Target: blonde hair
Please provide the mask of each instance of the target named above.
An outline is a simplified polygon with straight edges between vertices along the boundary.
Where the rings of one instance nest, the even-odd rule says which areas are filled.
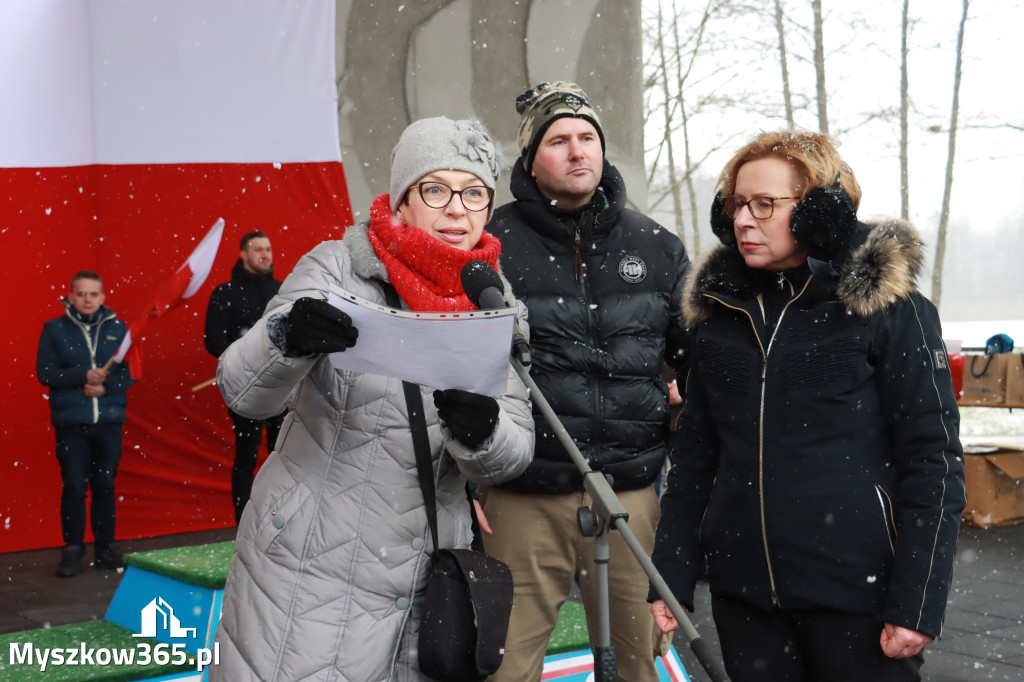
[[[777,158],[788,162],[792,167],[798,179],[794,190],[802,200],[812,188],[833,186],[838,176],[841,186],[852,199],[855,209],[859,206],[862,192],[853,172],[837,151],[838,142],[829,136],[818,132],[791,130],[761,132],[753,138],[732,157],[723,170],[718,181],[718,187],[723,196],[731,196],[735,193],[736,174],[745,163],[766,158]]]

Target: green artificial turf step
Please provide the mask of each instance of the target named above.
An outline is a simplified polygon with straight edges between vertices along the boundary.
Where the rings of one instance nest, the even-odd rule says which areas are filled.
[[[192,584],[213,589],[221,589],[225,585],[231,560],[235,552],[235,544],[233,540],[223,542],[200,545],[132,553],[125,555],[125,564]]]
[[[130,630],[105,620],[97,620],[61,626],[9,633],[0,635],[0,682],[125,682],[162,676],[195,669],[195,665],[167,663],[161,666],[152,660],[159,642],[148,638],[134,637]],[[133,651],[135,659],[131,665],[113,664],[113,654],[115,650],[120,657],[124,652]],[[61,652],[65,661],[72,650],[77,652],[75,664],[54,665],[55,652]],[[92,664],[81,664],[83,646],[86,651],[91,651]],[[150,662],[146,665],[138,664],[139,656],[148,648]],[[48,664],[42,669],[36,658],[47,655]],[[101,666],[97,660],[107,660],[99,650],[105,650],[111,662]],[[160,650],[174,658],[169,646],[165,645]],[[32,657],[32,663],[22,662],[27,654]],[[21,660],[14,660],[10,654],[18,655]]]
[[[188,583],[220,590],[225,584],[231,560],[235,552],[234,540],[217,543],[128,554],[124,559],[127,564]],[[590,648],[584,607],[579,602],[567,601],[563,605],[547,649],[549,655]]]
[[[589,649],[590,645],[585,611],[583,605],[577,602],[566,601],[560,609],[558,620],[547,647],[546,654],[551,655],[572,651]]]

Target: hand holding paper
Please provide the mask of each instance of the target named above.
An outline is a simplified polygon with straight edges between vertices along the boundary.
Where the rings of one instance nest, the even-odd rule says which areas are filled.
[[[349,316],[361,339],[358,345],[330,355],[332,367],[393,377],[443,390],[453,388],[489,396],[502,395],[506,390],[515,311],[510,309],[446,313],[426,313],[397,310],[379,305],[342,290],[332,290],[328,301]]]
[[[304,297],[297,300],[289,313],[285,327],[286,356],[294,357],[325,353],[342,352],[355,345],[358,337],[358,329],[353,326],[351,317],[326,301],[309,297]]]

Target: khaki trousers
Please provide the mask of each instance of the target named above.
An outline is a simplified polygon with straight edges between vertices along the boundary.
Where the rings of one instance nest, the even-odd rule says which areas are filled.
[[[481,503],[494,535],[484,535],[485,551],[509,564],[515,584],[513,604],[503,661],[498,672],[489,678],[492,682],[539,682],[548,641],[556,625],[559,609],[569,596],[574,577],[580,586],[592,643],[599,636],[598,589],[593,553],[594,541],[581,535],[576,524],[577,508],[592,505],[591,496],[584,492],[560,495],[532,495],[491,488],[480,490]],[[620,680],[627,682],[654,682],[658,677],[654,663],[655,627],[647,600],[648,578],[617,530],[609,533],[609,603],[612,644],[615,648]],[[648,555],[652,550],[661,507],[652,486],[644,489],[616,493],[629,515],[628,525]]]

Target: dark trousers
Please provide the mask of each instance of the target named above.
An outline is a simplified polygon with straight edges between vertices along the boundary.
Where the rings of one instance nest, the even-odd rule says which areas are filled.
[[[727,672],[732,682],[914,682],[921,680],[919,669],[924,660],[921,655],[906,659],[893,659],[885,656],[879,643],[884,623],[874,616],[824,610],[804,611],[765,611],[738,600],[712,595],[712,609]]]
[[[272,451],[277,439],[285,414],[266,420],[255,420],[247,418],[229,410],[229,414],[232,420],[235,439],[235,456],[231,478],[232,495],[236,520],[236,524],[240,519],[245,506],[250,497],[253,479],[258,457],[263,429],[266,428],[267,451]]]
[[[55,426],[57,458],[61,468],[63,487],[61,502],[62,535],[65,545],[82,545],[84,540],[86,516],[85,501],[87,490],[91,490],[91,527],[97,547],[109,547],[115,540],[115,491],[114,482],[122,450],[122,423],[101,423]]]

